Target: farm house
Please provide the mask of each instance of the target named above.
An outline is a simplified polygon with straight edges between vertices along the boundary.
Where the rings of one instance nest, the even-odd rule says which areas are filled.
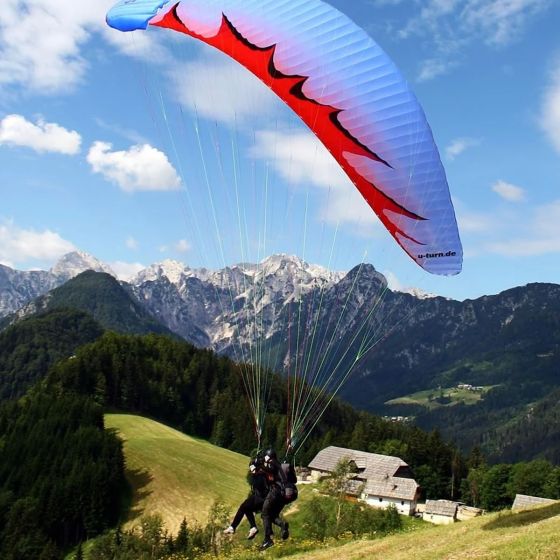
[[[317,481],[333,472],[339,462],[343,460],[351,461],[355,471],[348,485],[348,495],[353,496],[373,507],[384,508],[394,505],[399,513],[412,516],[415,512],[420,492],[420,487],[413,477],[413,473],[407,463],[397,457],[382,455],[331,446],[320,451],[310,463],[311,479]]]

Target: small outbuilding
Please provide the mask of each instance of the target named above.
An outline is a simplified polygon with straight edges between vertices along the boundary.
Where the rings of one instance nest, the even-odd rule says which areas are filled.
[[[462,504],[458,506],[456,520],[459,521],[467,521],[476,517],[480,516],[484,514],[484,509],[464,505]]]
[[[457,519],[457,514],[460,503],[447,500],[427,500],[425,506],[423,514],[423,520],[438,525],[445,525],[454,523]]]
[[[518,511],[544,505],[550,505],[558,502],[555,500],[538,497],[529,496],[527,495],[517,494],[513,503],[512,508],[513,511]]]

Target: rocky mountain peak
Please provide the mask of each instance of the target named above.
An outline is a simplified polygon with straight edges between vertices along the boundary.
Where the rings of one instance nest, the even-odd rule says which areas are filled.
[[[65,255],[51,268],[50,273],[64,282],[74,277],[87,270],[92,270],[96,272],[102,272],[107,273],[116,278],[115,272],[107,265],[87,253],[79,251],[75,251]]]
[[[190,275],[190,269],[180,262],[175,260],[167,259],[161,262],[153,264],[147,268],[139,272],[131,281],[134,286],[145,282],[161,280],[164,276],[173,284],[179,284],[183,276]]]
[[[404,288],[400,289],[394,289],[394,291],[411,295],[418,299],[424,300],[427,299],[431,299],[435,298],[440,297],[435,294],[430,293],[422,290],[418,288]],[[448,299],[450,298],[445,298]]]
[[[373,265],[366,263],[362,263],[356,266],[347,273],[342,279],[341,284],[345,286],[355,284],[358,286],[364,286],[369,285],[375,287],[380,287],[378,286],[387,287],[387,280],[384,275],[377,271]]]
[[[307,263],[297,256],[291,256],[283,253],[271,255],[260,262],[260,268],[268,271],[269,274],[273,273],[281,269],[295,268],[299,268],[303,269],[308,267]]]
[[[310,277],[331,281],[342,278],[346,273],[333,272],[322,266],[310,264],[296,256],[284,254],[275,254],[261,261],[259,267],[265,276],[290,274],[295,275],[304,275]]]

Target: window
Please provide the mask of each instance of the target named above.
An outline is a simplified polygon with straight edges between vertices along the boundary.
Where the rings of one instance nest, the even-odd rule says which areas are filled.
[[[383,500],[383,498],[381,497],[379,497],[379,502],[382,502]]]
[[[405,504],[404,499],[402,502],[401,500],[401,505],[404,506]]]

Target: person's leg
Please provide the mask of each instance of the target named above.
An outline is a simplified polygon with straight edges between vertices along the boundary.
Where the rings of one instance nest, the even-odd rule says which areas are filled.
[[[280,517],[276,519],[280,522],[276,524],[281,528],[281,536],[282,540],[287,540],[289,537],[289,524],[284,518]]]
[[[253,512],[256,513],[262,512],[263,507],[264,505],[264,500],[262,497],[258,496],[254,496],[253,501]]]
[[[247,538],[249,540],[253,540],[259,531],[257,526],[254,514],[262,511],[264,500],[259,496],[253,495],[252,506],[251,510],[246,512],[246,516],[249,522],[250,526],[249,532]]]
[[[276,503],[276,507],[274,512],[275,516],[273,522],[276,525],[281,529],[281,536],[283,540],[289,539],[289,523],[281,516],[281,512],[284,506],[284,502],[280,500]]]
[[[251,528],[256,527],[256,522],[254,512],[252,509],[248,509],[245,513],[245,515],[248,521]]]
[[[272,505],[271,500],[267,498],[264,503],[262,511],[262,516],[264,532],[265,540],[271,539],[272,534],[272,515],[270,510]]]
[[[255,522],[253,521],[254,524],[250,527],[247,537],[248,540],[251,540],[255,538],[259,531],[257,526]],[[253,519],[254,521],[254,517],[253,515]]]
[[[244,513],[248,521],[251,528],[256,527],[256,523],[254,513],[256,510],[257,506],[254,495],[251,495],[243,504]]]
[[[250,527],[247,537],[248,541],[254,539],[258,532],[258,528],[256,522],[254,513],[256,505],[254,500],[251,501],[251,507],[246,510],[245,514],[249,523]]]
[[[267,548],[273,545],[272,536],[272,520],[276,517],[275,510],[277,506],[276,490],[273,487],[267,496],[264,502],[262,510],[262,516],[264,531],[264,540],[261,548]]]
[[[239,507],[230,526],[223,532],[226,534],[233,534],[241,522],[243,518],[243,516],[247,516],[247,511],[250,511],[252,507],[252,502],[251,497],[243,502]],[[253,518],[253,522],[250,526],[254,526],[254,515]]]

